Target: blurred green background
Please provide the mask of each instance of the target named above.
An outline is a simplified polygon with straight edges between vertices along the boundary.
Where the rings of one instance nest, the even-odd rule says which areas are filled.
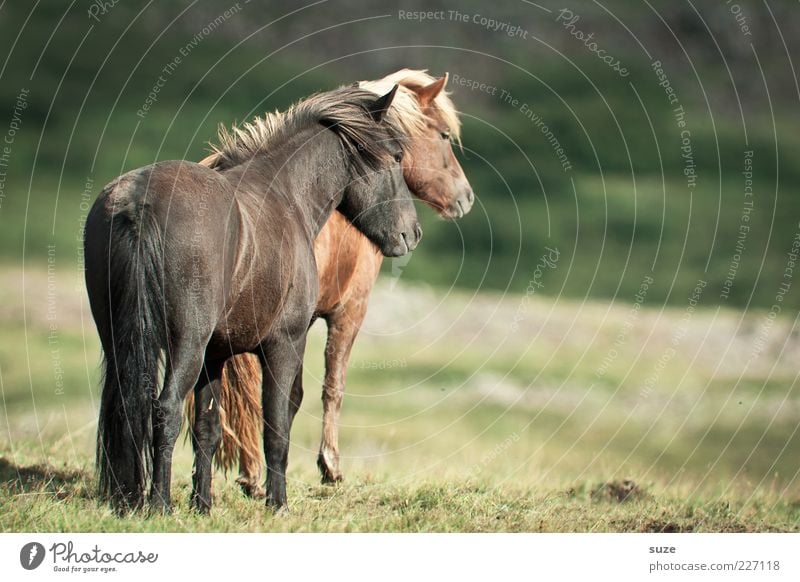
[[[92,200],[102,186],[121,172],[161,159],[201,159],[219,123],[231,124],[275,108],[284,108],[300,96],[360,79],[376,78],[402,67],[422,68],[498,88],[492,94],[451,81],[449,89],[464,118],[462,162],[479,202],[467,218],[452,224],[425,214],[426,241],[404,268],[403,277],[443,286],[524,291],[545,246],[559,248],[563,263],[549,275],[541,293],[632,301],[644,275],[655,275],[647,302],[682,304],[700,277],[710,284],[701,301],[740,307],[772,306],[800,216],[798,90],[789,56],[796,53],[800,19],[792,2],[739,2],[740,23],[727,3],[713,5],[575,2],[568,7],[580,19],[573,21],[556,5],[419,2],[326,2],[291,13],[282,4],[235,2],[97,3],[85,2],[5,3],[2,10],[0,45],[7,58],[0,72],[0,117],[10,120],[21,88],[31,91],[12,150],[0,210],[0,254],[5,262],[46,261],[48,244],[55,244],[62,263],[74,257],[87,194]],[[680,130],[652,62],[659,61],[685,113],[697,185],[687,188]],[[753,211],[739,261],[736,248],[744,199],[744,151],[753,150]],[[623,78],[591,51],[593,41],[630,72]],[[727,301],[719,297],[733,260],[739,263]],[[438,18],[421,21],[402,16],[400,11],[441,11]],[[160,75],[165,80],[146,115],[138,115]],[[525,114],[525,104],[553,132],[550,137]],[[548,137],[557,139],[570,167],[565,169]],[[163,68],[184,52],[179,65],[166,74]],[[518,27],[494,29],[484,18]],[[785,299],[796,307],[797,292]],[[588,42],[575,35],[594,33]]]
[[[309,5],[238,0],[0,2],[0,429],[0,530],[256,530],[267,529],[445,531],[780,531],[800,529],[799,287],[793,245],[800,231],[800,122],[797,114],[800,95],[793,59],[800,53],[800,13],[795,2],[575,1],[566,6],[552,2],[322,1]],[[320,90],[386,75],[404,66],[451,74],[449,89],[463,119],[463,150],[456,152],[478,197],[472,212],[459,221],[443,221],[421,208],[425,239],[411,257],[387,261],[351,359],[341,426],[346,489],[320,489],[314,463],[319,439],[324,328],[313,327],[305,362],[306,398],[293,430],[290,472],[294,521],[271,520],[238,493],[232,479],[215,481],[223,507],[210,521],[188,515],[191,451],[182,443],[174,469],[180,519],[118,521],[91,497],[100,351],[82,283],[80,244],[83,219],[103,185],[125,171],[159,160],[204,158],[220,124],[239,123]],[[609,507],[603,492],[632,479],[640,502]]]

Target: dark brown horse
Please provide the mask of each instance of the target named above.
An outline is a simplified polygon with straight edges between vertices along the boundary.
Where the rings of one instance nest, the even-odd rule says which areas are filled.
[[[335,212],[318,235],[315,246],[320,289],[315,316],[327,320],[328,338],[325,353],[325,378],[323,388],[323,428],[318,463],[323,482],[335,482],[342,478],[339,460],[338,433],[339,418],[345,387],[345,375],[352,346],[365,317],[369,296],[381,266],[382,257],[378,249],[340,214]],[[359,85],[379,95],[396,83],[401,86],[388,114],[408,135],[407,151],[402,163],[404,177],[413,194],[433,207],[445,218],[459,218],[469,211],[474,201],[473,192],[453,152],[451,142],[460,140],[460,126],[456,110],[444,91],[447,76],[435,79],[424,72],[404,69],[377,81],[363,82]],[[223,437],[217,458],[218,464],[227,470],[239,459],[239,482],[245,492],[253,497],[263,494],[259,483],[262,466],[260,447],[261,433],[261,413],[260,367],[254,358],[243,355],[231,359],[225,366],[222,383]],[[298,377],[292,393],[292,413],[296,412],[302,398],[302,378]],[[213,156],[202,163],[215,164]]]
[[[221,132],[217,169],[183,161],[162,162],[127,173],[106,186],[88,215],[85,234],[86,283],[105,358],[105,374],[100,411],[97,458],[100,491],[119,512],[142,506],[147,480],[151,480],[150,504],[157,509],[170,509],[171,456],[181,425],[181,401],[194,386],[195,406],[193,505],[205,512],[211,507],[211,462],[220,440],[219,393],[224,362],[234,354],[254,353],[261,363],[264,438],[267,472],[267,504],[277,509],[286,506],[286,473],[290,423],[290,391],[302,364],[307,332],[318,300],[318,277],[314,253],[315,237],[336,207],[387,256],[399,256],[414,248],[422,235],[401,167],[405,134],[386,115],[397,88],[382,96],[352,87],[315,95],[284,113],[268,116],[231,133]],[[157,381],[162,351],[164,366],[163,385]]]

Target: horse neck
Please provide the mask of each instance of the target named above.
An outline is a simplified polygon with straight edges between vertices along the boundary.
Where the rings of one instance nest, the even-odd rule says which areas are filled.
[[[242,174],[236,178],[241,180],[239,188],[247,184],[247,191],[272,199],[276,197],[283,198],[294,218],[303,221],[312,236],[316,237],[336,207],[340,204],[347,185],[351,179],[348,160],[339,138],[330,130],[321,130],[319,125],[294,133],[283,143],[273,148],[265,155],[258,155],[246,164]]]

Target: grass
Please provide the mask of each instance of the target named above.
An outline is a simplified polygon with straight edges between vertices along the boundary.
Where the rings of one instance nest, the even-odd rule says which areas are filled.
[[[98,505],[93,496],[93,479],[89,469],[62,469],[38,465],[20,470],[4,465],[0,474],[5,482],[1,506],[4,531],[223,532],[293,531],[316,532],[464,532],[574,531],[699,532],[797,531],[798,507],[780,502],[772,496],[759,496],[748,501],[706,501],[681,497],[681,492],[656,489],[633,499],[605,498],[595,492],[607,489],[607,484],[586,482],[578,486],[553,489],[441,479],[423,481],[415,484],[382,484],[363,474],[335,488],[292,480],[288,490],[292,500],[290,516],[273,516],[259,502],[245,499],[230,480],[217,483],[216,505],[210,517],[199,516],[187,507],[190,485],[187,478],[178,478],[173,487],[178,503],[173,515],[119,519],[109,510]]]
[[[306,397],[293,430],[289,474],[290,516],[274,517],[260,502],[244,498],[231,475],[215,474],[215,506],[209,517],[196,516],[188,507],[192,453],[181,439],[173,468],[173,515],[118,518],[94,496],[93,443],[96,422],[98,343],[75,269],[25,270],[7,267],[0,271],[0,384],[4,406],[0,418],[0,531],[694,531],[699,532],[800,531],[800,437],[796,428],[800,401],[795,385],[794,356],[800,346],[791,322],[780,319],[770,328],[761,357],[745,358],[766,314],[708,310],[694,313],[674,353],[649,391],[645,390],[684,316],[683,309],[643,309],[633,318],[630,306],[531,298],[520,311],[522,296],[438,291],[431,288],[383,281],[373,295],[371,311],[353,354],[343,415],[341,444],[346,482],[336,487],[319,485],[315,465],[321,410],[319,398],[323,328],[312,330],[306,365]],[[623,341],[615,343],[625,320],[633,322]],[[613,345],[619,354],[608,364],[608,353]]]

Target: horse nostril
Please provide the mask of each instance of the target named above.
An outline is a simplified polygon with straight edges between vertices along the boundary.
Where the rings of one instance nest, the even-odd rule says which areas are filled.
[[[418,222],[415,226],[414,230],[416,237],[418,243],[421,240],[423,232],[421,227],[419,223]]]
[[[474,193],[472,189],[470,188],[467,192],[467,200],[470,204],[471,203],[474,201]]]

